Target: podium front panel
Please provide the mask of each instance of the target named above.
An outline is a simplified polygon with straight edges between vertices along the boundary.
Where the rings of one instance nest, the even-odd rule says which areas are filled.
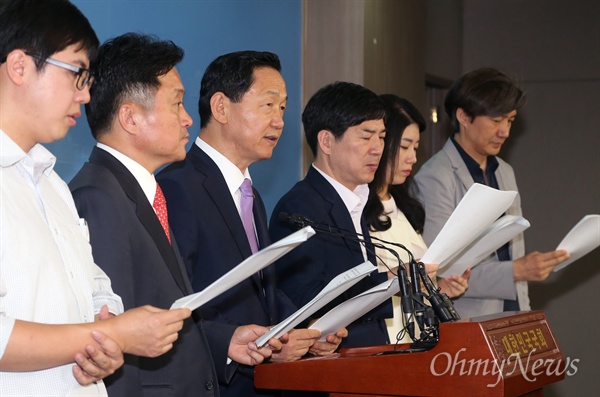
[[[458,395],[481,396],[510,396],[541,395],[542,386],[564,379],[565,362],[542,311],[515,313],[504,313],[440,324],[439,341],[435,347],[425,352],[403,353],[393,353],[394,350],[407,349],[408,345],[391,345],[344,349],[332,356],[309,358],[294,362],[261,364],[255,368],[255,384],[258,388],[288,390],[324,391],[336,396],[444,396],[453,397]]]

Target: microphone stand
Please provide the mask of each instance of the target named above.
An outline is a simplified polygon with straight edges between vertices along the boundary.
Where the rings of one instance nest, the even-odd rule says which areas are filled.
[[[429,277],[426,272],[425,265],[421,262],[417,263],[412,254],[404,245],[398,243],[386,241],[375,237],[371,237],[383,243],[399,247],[405,250],[409,255],[411,267],[411,274],[414,278],[414,273],[418,273],[429,295],[425,297],[431,304],[440,322],[447,322],[459,320],[461,318],[455,308],[453,303],[447,295],[439,292],[439,288],[437,288]]]
[[[412,281],[415,277],[409,277],[401,259],[396,251],[382,244],[372,243],[373,247],[381,248],[390,252],[397,259],[399,266],[397,275],[399,286],[401,302],[401,306],[405,319],[405,328],[412,341],[416,340],[415,333],[413,297],[414,286],[412,286]],[[363,235],[358,233],[349,231],[332,225],[315,222],[301,215],[292,215],[282,212],[279,216],[280,221],[286,222],[301,227],[311,226],[318,232],[322,232],[329,235],[351,240],[363,244],[367,243]]]
[[[378,354],[387,354],[406,353],[426,351],[436,346],[439,340],[439,323],[459,320],[460,316],[455,309],[453,304],[446,294],[440,293],[426,272],[425,265],[421,262],[417,262],[411,252],[404,245],[384,240],[371,236],[372,240],[376,240],[381,243],[370,242],[374,247],[384,249],[391,253],[397,259],[399,266],[397,275],[400,288],[400,294],[402,311],[405,317],[406,329],[413,342],[408,349],[388,351]],[[300,227],[311,226],[317,231],[323,232],[332,235],[357,241],[362,244],[366,243],[363,234],[353,232],[328,224],[316,223],[301,215],[292,215],[282,212],[279,216],[280,221],[285,221]],[[398,253],[386,245],[397,246],[408,253],[410,264],[410,277],[408,276],[406,268]],[[415,320],[421,332],[418,339],[415,334]],[[431,306],[424,304],[424,297],[430,302]],[[422,291],[421,282],[427,291],[428,295]],[[331,229],[338,229],[337,233]]]

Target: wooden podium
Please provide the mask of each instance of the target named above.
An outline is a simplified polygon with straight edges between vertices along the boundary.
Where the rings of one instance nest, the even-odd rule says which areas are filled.
[[[310,358],[288,363],[268,363],[257,366],[255,370],[255,384],[257,388],[291,390],[322,391],[336,397],[377,396],[543,396],[542,386],[563,380],[566,365],[543,311],[504,313],[440,324],[438,344],[430,350],[422,352],[390,354],[394,350],[406,349],[410,345],[391,345],[346,349],[328,357]]]

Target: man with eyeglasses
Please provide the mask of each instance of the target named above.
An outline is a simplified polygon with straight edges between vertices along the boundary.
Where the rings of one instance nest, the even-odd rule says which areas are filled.
[[[77,78],[75,85],[78,90],[83,90],[87,85],[88,89],[94,81],[94,77],[91,73],[89,69],[84,67],[79,67],[63,62],[57,60],[49,57],[45,58],[39,55],[30,53],[25,51],[25,54],[34,58],[39,61],[54,65],[64,69],[72,71]]]
[[[92,81],[87,67],[98,46],[98,39],[88,21],[74,5],[64,0],[1,0],[0,6],[0,396],[107,396],[106,389],[101,379],[112,373],[123,364],[123,353],[155,357],[169,351],[190,311],[186,309],[169,311],[149,306],[133,309],[124,313],[121,298],[112,292],[109,277],[93,262],[85,222],[79,218],[67,186],[52,169],[56,159],[39,143],[48,143],[63,138],[81,114],[81,106],[90,100],[89,87]]]

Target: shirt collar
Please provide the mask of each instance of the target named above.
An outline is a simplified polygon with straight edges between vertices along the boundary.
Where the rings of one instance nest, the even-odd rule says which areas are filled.
[[[369,189],[368,184],[359,185],[352,191],[336,180],[321,170],[313,163],[312,165],[332,186],[336,191],[344,203],[349,213],[354,214],[361,214],[366,204],[369,194]]]
[[[195,143],[203,151],[214,161],[222,173],[232,197],[240,186],[245,178],[251,179],[248,168],[244,173],[226,157],[200,138],[201,137],[197,137]]]
[[[451,138],[452,142],[456,148],[464,162],[470,174],[472,175],[483,172],[480,166],[461,146],[455,139],[453,134]],[[487,159],[486,172],[494,173],[499,165],[496,156],[488,156]]]
[[[156,181],[153,174],[152,174],[145,168],[134,160],[115,149],[102,143],[97,143],[98,148],[106,151],[112,155],[125,166],[134,177],[139,184],[151,205],[153,204],[156,191]]]
[[[33,146],[27,154],[3,131],[0,128],[0,165],[3,167],[11,167],[19,162],[29,174],[34,182],[37,183],[43,174],[50,175],[56,162],[56,157],[43,146],[40,143]]]

